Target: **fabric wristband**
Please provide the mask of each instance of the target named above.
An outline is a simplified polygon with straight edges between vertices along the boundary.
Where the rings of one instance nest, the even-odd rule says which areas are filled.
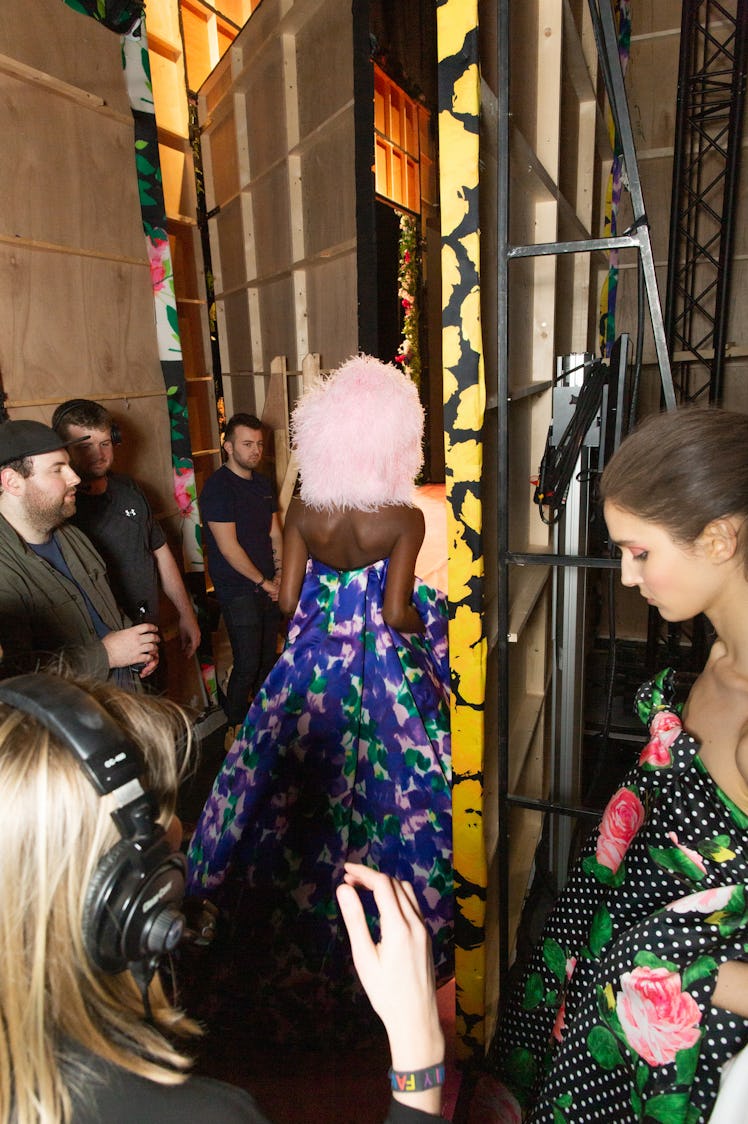
[[[395,1071],[390,1067],[389,1075],[392,1091],[402,1093],[413,1093],[428,1090],[444,1084],[445,1078],[445,1064],[441,1064],[414,1071]]]

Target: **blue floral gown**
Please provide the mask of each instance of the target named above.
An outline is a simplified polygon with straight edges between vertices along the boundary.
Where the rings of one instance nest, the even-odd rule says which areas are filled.
[[[327,1015],[338,1031],[347,1023],[359,1027],[368,1005],[352,969],[349,945],[334,894],[347,860],[363,863],[412,882],[432,937],[438,976],[452,972],[452,865],[447,615],[444,597],[416,579],[413,602],[426,627],[423,634],[404,636],[386,626],[381,615],[388,560],[343,573],[310,559],[301,593],[282,654],[252,704],[197,823],[188,854],[190,891],[214,898],[231,921],[230,954],[222,952],[227,1002],[236,1002],[236,987],[246,986],[250,1003],[262,1008],[268,1035],[286,1042],[319,1031]],[[314,1017],[314,1028],[305,1027],[310,1009]],[[365,902],[376,934],[372,904]]]
[[[636,765],[613,797],[545,927],[540,943],[502,1018],[494,1056],[503,1087],[492,1098],[496,1109],[483,1119],[538,1124],[582,1124],[602,1121],[695,1124],[709,1119],[724,1062],[748,1042],[748,1020],[710,1005],[719,964],[732,959],[748,959],[748,912],[745,905],[748,876],[748,816],[719,789],[700,762],[698,742],[683,730],[673,695],[673,675],[668,670],[638,691],[637,709],[652,734]]]

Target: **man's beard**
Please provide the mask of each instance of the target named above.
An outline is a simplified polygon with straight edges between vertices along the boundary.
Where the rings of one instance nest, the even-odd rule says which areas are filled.
[[[48,534],[60,526],[76,512],[75,496],[67,497],[60,501],[51,501],[42,493],[38,491],[34,493],[26,492],[26,514],[29,521],[40,533]]]

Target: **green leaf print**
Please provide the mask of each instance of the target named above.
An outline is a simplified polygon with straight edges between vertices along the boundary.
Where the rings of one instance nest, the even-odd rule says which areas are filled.
[[[154,207],[158,205],[156,200],[149,194],[148,185],[144,180],[138,178],[139,197],[140,203],[142,207]]]
[[[603,1069],[610,1070],[621,1064],[623,1060],[618,1043],[612,1032],[605,1027],[599,1025],[592,1028],[587,1038],[587,1047],[590,1054],[593,1058]]]
[[[531,1091],[536,1078],[537,1064],[533,1054],[525,1048],[515,1048],[508,1055],[506,1066],[506,1070],[512,1089],[521,1101],[526,1101],[527,1094]]]
[[[136,167],[139,173],[140,173],[149,179],[156,170],[153,165],[142,154],[136,154]]]
[[[635,966],[643,966],[655,968],[665,968],[670,971],[679,972],[678,966],[672,962],[665,960],[646,950],[639,950],[634,957],[634,962]]]
[[[564,981],[566,977],[566,968],[567,958],[565,952],[554,938],[545,938],[543,945],[543,959],[546,965],[560,981]]]
[[[593,916],[589,940],[590,951],[596,958],[601,952],[612,936],[612,922],[609,911],[604,902],[598,908]]]
[[[589,855],[582,861],[582,867],[585,872],[593,877],[602,884],[614,888],[618,887],[625,881],[625,862],[621,861],[620,865],[615,872],[599,863],[594,855]]]
[[[410,768],[417,768],[422,774],[428,771],[430,763],[426,756],[416,749],[411,747],[405,751],[404,758],[406,765]]]
[[[650,846],[648,850],[651,858],[660,867],[672,873],[680,875],[693,882],[699,882],[703,880],[706,872],[698,866],[694,860],[678,847],[664,848]]]
[[[694,1079],[700,1052],[701,1043],[699,1039],[692,1047],[678,1051],[675,1058],[676,1064],[676,1080],[679,1085],[683,1085],[690,1086]]]
[[[530,974],[526,982],[522,1005],[524,1010],[531,1010],[538,1006],[543,1000],[544,994],[544,985],[542,977],[539,973],[534,972]]]
[[[729,845],[731,841],[730,836],[722,834],[711,839],[703,841],[694,847],[698,853],[711,860],[720,863],[730,861],[736,857],[736,852],[731,849]]]
[[[716,961],[712,957],[704,955],[700,957],[684,969],[682,975],[682,986],[683,990],[688,990],[692,986],[694,982],[712,975],[717,971],[718,966]]]
[[[671,1093],[669,1094],[661,1094],[646,1102],[644,1120],[653,1120],[658,1121],[662,1124],[674,1124],[678,1121],[682,1121],[688,1106],[688,1093]]]

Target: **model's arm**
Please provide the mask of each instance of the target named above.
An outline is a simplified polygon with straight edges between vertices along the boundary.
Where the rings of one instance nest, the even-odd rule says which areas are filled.
[[[445,1042],[438,1015],[434,969],[430,938],[421,916],[413,887],[362,865],[345,863],[345,882],[338,887],[337,898],[350,939],[354,964],[371,1003],[384,1024],[390,1045],[392,1070],[404,1073],[430,1069],[444,1063]],[[441,1084],[419,1092],[393,1092],[394,1099],[407,1107],[434,1116],[440,1114],[442,1095]],[[356,886],[372,891],[379,912],[381,937],[377,945],[372,941]]]
[[[748,963],[740,961],[728,961],[719,967],[716,986],[712,995],[712,1005],[728,1010],[744,1018],[748,1018]]]
[[[422,511],[418,508],[408,509],[401,518],[401,527],[393,549],[390,554],[383,604],[383,617],[386,625],[403,633],[424,631],[424,625],[412,603],[416,560],[425,535],[425,521]]]
[[[274,574],[276,582],[279,585],[283,566],[283,529],[278,512],[274,512],[272,519],[270,533],[271,544],[274,567]]]
[[[286,514],[283,536],[283,567],[280,585],[279,604],[281,611],[288,616],[292,615],[297,606],[305,573],[308,556],[306,544],[300,532],[299,519],[302,510],[298,499],[292,499]]]
[[[256,584],[260,585],[272,600],[278,600],[278,589],[274,582],[265,578],[238,541],[236,533],[236,524],[227,522],[215,522],[209,521],[209,526],[219,550],[228,563],[237,571]]]
[[[161,584],[166,595],[177,611],[181,649],[187,659],[194,654],[200,642],[200,630],[194,609],[175,558],[168,544],[164,544],[153,552],[156,561]]]

